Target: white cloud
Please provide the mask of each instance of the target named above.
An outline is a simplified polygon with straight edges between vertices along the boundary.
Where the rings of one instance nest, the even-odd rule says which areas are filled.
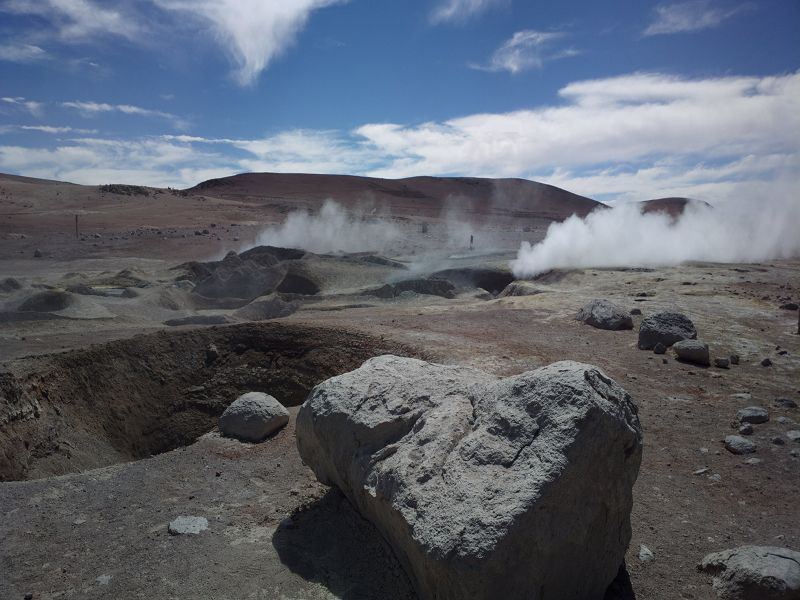
[[[38,125],[33,126],[27,125],[21,125],[18,129],[26,131],[34,131],[43,133],[54,134],[74,133],[79,134],[96,134],[98,130],[88,129],[78,129],[66,126],[60,126]]]
[[[0,101],[17,109],[27,112],[36,117],[40,117],[43,111],[44,103],[26,99],[23,97],[1,97]]]
[[[85,41],[96,36],[113,35],[136,41],[143,31],[143,27],[137,19],[116,8],[109,8],[107,3],[98,3],[88,0],[6,0],[0,7],[1,11],[8,13],[34,15],[47,20],[55,30],[59,38],[66,41]]]
[[[233,76],[241,86],[252,85],[264,69],[293,43],[298,34],[303,28],[312,12],[324,7],[340,3],[347,0],[287,0],[275,1],[253,0],[152,0],[157,5],[164,10],[180,13],[188,18],[201,22],[205,27],[209,27],[236,67]]]
[[[50,57],[45,50],[38,46],[30,44],[4,44],[0,46],[0,60],[8,62],[20,63],[25,64],[46,60]]]
[[[716,3],[709,0],[694,0],[692,1],[658,5],[654,10],[654,21],[644,30],[643,35],[648,36],[668,34],[696,32],[706,29],[718,27],[723,22],[744,11],[755,9],[755,5],[749,2],[736,4],[726,3]]]
[[[576,55],[578,51],[572,48],[557,49],[553,47],[557,41],[564,38],[565,34],[561,32],[543,32],[531,30],[524,30],[515,33],[512,37],[501,45],[493,54],[487,65],[469,65],[473,68],[488,71],[507,71],[513,74],[533,68],[542,68],[545,62]]]
[[[572,83],[561,89],[559,103],[506,113],[475,114],[445,121],[416,124],[370,123],[349,132],[293,130],[251,139],[209,138],[196,135],[176,135],[128,140],[69,140],[48,151],[18,146],[0,149],[0,170],[87,183],[111,181],[183,187],[195,184],[209,171],[218,175],[249,171],[320,172],[396,177],[420,175],[458,175],[535,178],[594,198],[628,200],[677,195],[717,201],[735,194],[766,195],[776,181],[792,181],[800,187],[800,72],[768,77],[733,77],[694,79],[644,73]]]
[[[508,0],[441,0],[430,16],[431,22],[435,23],[462,22],[471,18],[499,5],[506,4]]]
[[[186,127],[185,121],[179,117],[173,114],[157,110],[147,109],[133,105],[123,104],[118,104],[100,103],[92,101],[69,101],[61,103],[61,107],[75,109],[85,116],[91,116],[99,113],[118,112],[123,114],[154,118],[162,118],[173,122],[178,129],[182,129]]]

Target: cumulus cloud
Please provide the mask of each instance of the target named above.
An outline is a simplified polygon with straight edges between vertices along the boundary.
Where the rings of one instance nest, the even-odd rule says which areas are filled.
[[[304,26],[313,11],[335,4],[341,3],[347,0],[282,0],[278,2],[266,2],[262,0],[152,0],[162,9],[183,14],[190,19],[198,20],[213,31],[218,42],[229,56],[235,65],[234,78],[242,86],[253,84],[264,69],[293,43],[299,32]]]
[[[717,27],[727,20],[742,12],[755,9],[755,5],[749,2],[736,4],[726,3],[716,3],[709,0],[693,0],[693,1],[659,5],[654,10],[654,18],[650,25],[643,32],[644,36],[695,32]]]
[[[513,74],[533,68],[541,68],[545,62],[576,55],[578,51],[573,48],[563,48],[559,49],[555,47],[556,42],[564,38],[565,34],[561,32],[544,32],[532,30],[523,30],[516,33],[496,50],[487,64],[474,64],[469,66],[476,69],[490,71],[507,71]]]
[[[432,23],[445,23],[462,22],[471,18],[499,5],[506,4],[508,0],[442,0],[435,8],[430,17]]]

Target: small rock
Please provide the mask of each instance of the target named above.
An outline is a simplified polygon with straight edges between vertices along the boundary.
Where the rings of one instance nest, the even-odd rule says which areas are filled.
[[[793,400],[784,398],[780,398],[775,401],[776,406],[783,408],[790,409],[794,409],[798,407],[797,403]]]
[[[749,465],[756,465],[761,463],[762,461],[761,459],[753,457],[749,458],[747,458],[744,462]]]
[[[778,436],[775,436],[771,438],[771,440],[772,444],[777,445],[785,445],[785,441],[782,437]]]
[[[666,353],[666,346],[665,346],[660,342],[659,342],[654,345],[653,351],[655,354],[662,355]]]
[[[777,420],[780,424],[786,425],[792,422],[791,420],[784,416],[780,416]]]
[[[722,478],[720,474],[715,473],[711,475],[707,478],[712,482],[717,483],[721,482]]]
[[[206,349],[206,364],[210,364],[214,362],[219,358],[220,354],[216,344],[210,343]]]
[[[800,458],[800,449],[792,449],[790,452],[791,457]]]
[[[33,256],[36,258],[40,258],[43,256],[41,250],[37,249],[34,250]]]
[[[760,362],[761,366],[765,367],[769,367],[773,364],[770,358],[765,358]]]
[[[738,365],[740,361],[740,358],[738,354],[731,354],[729,358],[731,366],[732,365]]]
[[[758,406],[751,406],[738,410],[737,417],[741,423],[746,423],[759,424],[769,421],[769,414],[767,410]]]
[[[717,368],[721,368],[725,369],[729,368],[730,362],[729,358],[718,357],[714,359],[714,363]]]
[[[653,562],[655,559],[654,553],[645,545],[640,545],[640,548],[638,556],[639,560],[646,563]]]
[[[113,576],[105,574],[97,577],[96,580],[100,585],[108,585],[110,582]]]
[[[180,516],[169,523],[168,532],[172,535],[182,535],[187,534],[196,535],[208,529],[208,522],[206,518],[193,516]]]
[[[635,308],[630,310],[630,315],[642,315],[642,313],[641,309]]]
[[[745,392],[743,393],[735,393],[730,396],[733,399],[745,401],[750,401],[752,397],[751,393]]]
[[[744,546],[707,555],[698,566],[699,570],[713,575],[713,589],[721,600],[795,600],[800,597],[800,553],[783,547]]]
[[[630,315],[625,313],[622,308],[607,300],[601,299],[594,299],[582,307],[575,319],[597,328],[607,330],[626,330],[633,329],[633,321]]]
[[[702,475],[707,473],[710,469],[706,467],[698,469],[692,473],[694,474],[692,475]]]
[[[691,320],[681,313],[663,312],[644,318],[640,326],[638,341],[638,347],[643,350],[652,349],[658,341],[667,347],[681,340],[697,338],[697,331]]]
[[[730,452],[737,455],[744,454],[755,453],[757,448],[755,444],[746,438],[736,435],[730,435],[725,438],[724,443],[725,448]]]
[[[780,309],[787,310],[798,310],[799,306],[798,304],[793,302],[789,302],[784,304],[780,306]]]
[[[708,345],[698,340],[687,339],[676,342],[673,346],[673,349],[680,360],[691,363],[703,366],[710,366],[710,360]]]
[[[790,439],[791,441],[796,442],[800,442],[800,430],[791,430],[786,432],[786,437]]]
[[[289,413],[283,405],[273,397],[267,394],[259,392],[250,392],[239,397],[225,410],[219,420],[220,431],[224,435],[248,442],[259,442],[286,425],[289,419]]]
[[[754,432],[752,425],[749,423],[744,423],[739,427],[738,432],[741,435],[750,435]]]
[[[669,362],[667,358],[662,358],[662,364],[668,364],[668,362]]]

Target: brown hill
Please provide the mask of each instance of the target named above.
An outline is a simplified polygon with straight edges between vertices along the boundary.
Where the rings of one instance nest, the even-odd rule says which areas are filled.
[[[573,214],[586,215],[600,203],[593,200],[550,185],[522,179],[497,179],[462,177],[415,177],[396,180],[340,175],[266,173],[248,173],[205,181],[186,191],[192,194],[242,200],[319,202],[329,198],[349,206],[371,202],[389,206],[393,213],[437,216],[447,207],[483,215],[499,215],[516,218],[533,217],[560,220]]]
[[[695,203],[702,204],[706,206],[711,206],[705,202],[682,197],[669,197],[665,198],[654,199],[641,202],[642,209],[642,213],[665,212],[674,217],[682,215],[687,205],[691,203]]]

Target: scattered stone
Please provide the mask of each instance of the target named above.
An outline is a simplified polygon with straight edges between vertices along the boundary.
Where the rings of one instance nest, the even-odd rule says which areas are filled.
[[[220,356],[220,352],[215,344],[211,343],[206,349],[206,364],[210,364],[216,361]]]
[[[169,523],[168,532],[172,535],[186,535],[184,534],[196,535],[208,529],[208,522],[205,517],[187,516],[180,516]]]
[[[698,469],[692,473],[695,475],[702,475],[707,473],[710,469],[706,467]]]
[[[594,299],[582,307],[575,319],[597,328],[607,330],[626,330],[633,329],[633,321],[630,315],[617,305],[607,300],[601,299]]]
[[[782,437],[778,436],[774,436],[771,440],[772,444],[777,445],[785,445],[785,441]]]
[[[749,458],[747,458],[744,462],[749,465],[756,465],[761,463],[762,461],[761,459],[753,457]]]
[[[795,409],[798,407],[797,403],[793,400],[784,398],[780,398],[775,401],[776,406],[782,408],[791,409]]]
[[[635,316],[638,315],[642,315],[642,310],[638,308],[633,308],[635,309],[631,309],[630,314]]]
[[[738,432],[741,435],[749,435],[753,434],[754,429],[750,423],[744,423],[739,427]]]
[[[730,365],[730,361],[728,358],[718,357],[714,359],[714,363],[717,368],[728,369]]]
[[[730,396],[732,399],[745,401],[749,401],[752,399],[752,395],[748,392],[741,392],[739,393],[735,393]]]
[[[662,358],[662,364],[668,364],[668,362],[669,362],[667,358]]]
[[[788,437],[791,441],[796,442],[800,442],[800,430],[790,430],[786,432],[786,437]]]
[[[794,310],[798,310],[799,306],[798,304],[793,302],[789,302],[784,304],[780,306],[780,309],[794,311]]]
[[[780,416],[777,420],[780,424],[786,425],[791,423],[792,421],[788,418],[784,416]]]
[[[720,600],[797,600],[800,596],[800,553],[787,548],[759,546],[743,546],[738,548],[721,551],[707,555],[698,566],[699,570],[713,576],[713,588]]]
[[[643,319],[639,329],[638,347],[644,350],[651,349],[659,342],[668,347],[681,340],[694,339],[698,336],[694,325],[690,319],[681,313],[661,312]]]
[[[769,367],[773,364],[770,358],[765,358],[760,362],[761,366],[765,367]]]
[[[737,354],[731,354],[729,358],[731,365],[738,365],[740,361],[740,356]]]
[[[638,557],[641,562],[647,563],[655,561],[655,556],[653,552],[646,546],[642,544],[639,550]]]
[[[665,354],[667,349],[665,345],[660,342],[657,342],[653,348],[653,352],[658,355],[662,355]]]
[[[722,478],[720,474],[716,473],[711,475],[707,478],[712,482],[717,483],[721,482]]]
[[[409,358],[383,356],[371,359],[355,371],[325,381],[314,388],[298,414],[296,434],[299,453],[321,482],[339,487],[361,514],[377,527],[406,568],[421,598],[600,598],[617,573],[630,539],[631,490],[641,461],[642,436],[635,405],[623,389],[594,366],[563,361],[516,376],[499,380],[471,368],[432,364]]]
[[[739,410],[737,413],[738,420],[742,423],[760,424],[769,421],[769,414],[767,410],[758,406],[751,406]]]
[[[790,452],[791,457],[800,458],[800,449],[792,449]]]
[[[219,420],[220,431],[224,435],[248,442],[259,442],[288,423],[289,415],[285,407],[273,397],[267,394],[259,392],[251,392],[242,395],[233,402],[223,413]]]
[[[737,455],[755,453],[757,448],[756,444],[745,438],[737,435],[730,435],[725,438],[724,443],[725,448],[730,452]]]
[[[710,366],[710,358],[708,345],[698,340],[682,340],[675,343],[673,347],[678,359],[687,362],[703,366]]]
[[[33,254],[34,258],[41,258],[43,255],[40,249],[35,249]]]
[[[114,576],[110,575],[105,574],[99,576],[94,580],[101,585],[108,585],[113,577]]]

